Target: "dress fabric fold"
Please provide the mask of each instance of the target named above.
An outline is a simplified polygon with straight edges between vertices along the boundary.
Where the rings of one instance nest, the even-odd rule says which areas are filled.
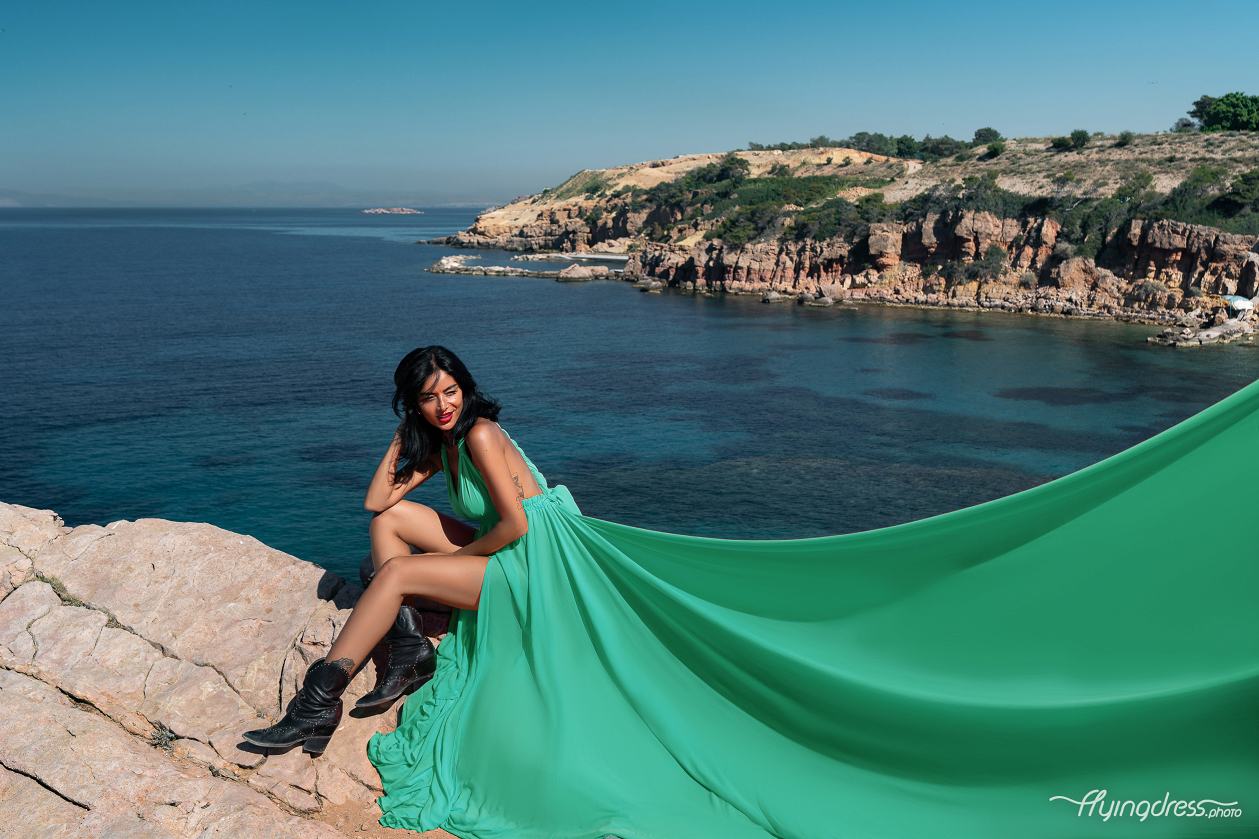
[[[583,516],[564,486],[551,487],[529,462],[543,494],[525,501],[529,532],[490,558],[478,611],[456,611],[432,680],[404,703],[397,731],[373,737],[367,749],[383,780],[382,824],[424,831],[439,827],[466,839],[501,837],[676,839],[904,837],[985,839],[1087,837],[1256,836],[1259,830],[1259,391],[1258,382],[1150,440],[1079,472],[1015,495],[933,518],[870,532],[802,540],[734,541],[652,532]],[[483,480],[460,443],[457,481],[447,483],[455,515],[480,521],[480,536],[498,521]]]

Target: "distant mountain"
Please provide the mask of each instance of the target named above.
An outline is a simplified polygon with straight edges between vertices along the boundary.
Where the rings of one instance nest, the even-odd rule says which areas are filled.
[[[182,189],[86,190],[75,194],[46,194],[0,189],[0,208],[9,207],[257,207],[362,208],[384,206],[430,206],[449,205],[482,206],[491,202],[468,202],[465,195],[420,191],[350,189],[330,182],[285,182],[268,180],[251,182],[237,186]]]

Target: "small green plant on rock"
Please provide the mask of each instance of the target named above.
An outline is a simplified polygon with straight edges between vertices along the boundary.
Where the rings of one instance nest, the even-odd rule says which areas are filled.
[[[986,157],[990,159],[998,157],[1006,151],[1006,144],[999,140],[988,144]]]
[[[1167,293],[1167,287],[1163,282],[1155,280],[1144,280],[1135,289],[1135,296],[1140,300],[1144,301],[1156,296]]]
[[[1114,144],[1115,147],[1126,147],[1132,145],[1135,139],[1134,132],[1126,130],[1119,133]]]
[[[1071,258],[1075,255],[1075,250],[1074,246],[1067,242],[1059,242],[1055,244],[1052,253],[1052,257],[1057,260],[1064,261]]]
[[[178,737],[171,729],[159,722],[149,736],[149,741],[152,746],[167,752],[173,751],[173,743]]]

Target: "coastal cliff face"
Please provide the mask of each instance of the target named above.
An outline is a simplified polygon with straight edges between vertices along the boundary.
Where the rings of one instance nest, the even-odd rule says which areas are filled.
[[[1259,239],[1172,221],[1135,221],[1112,236],[1113,270],[1098,266],[1093,259],[1055,254],[1060,226],[1052,219],[1001,219],[987,213],[963,212],[945,216],[931,215],[914,224],[871,224],[866,239],[856,243],[835,239],[819,242],[763,242],[730,249],[717,240],[688,248],[650,243],[629,258],[626,275],[656,278],[670,285],[749,293],[803,294],[909,304],[929,304],[1057,312],[1072,310],[1170,317],[1197,310],[1221,308],[1220,294],[1254,297],[1259,290]],[[972,263],[995,244],[1003,250],[1008,269],[991,278],[947,278],[927,267],[950,261]]]
[[[711,291],[818,295],[914,305],[947,305],[1074,313],[1200,324],[1218,319],[1227,304],[1218,295],[1259,295],[1257,238],[1178,221],[1137,218],[1093,231],[1083,259],[1073,253],[1080,230],[1063,231],[1058,211],[1044,215],[1046,207],[1069,208],[1114,195],[1113,207],[1173,190],[1204,160],[1231,177],[1259,163],[1252,138],[1147,134],[1126,144],[1101,142],[1064,156],[1039,139],[1010,140],[1008,151],[995,158],[964,156],[932,163],[878,157],[843,148],[736,152],[748,180],[722,191],[712,170],[730,163],[723,155],[694,155],[578,174],[558,187],[486,212],[466,231],[439,241],[452,246],[543,252],[628,254],[624,277]],[[932,197],[984,184],[1039,211],[1015,210],[1006,215],[945,206]],[[923,207],[921,219],[852,223],[867,195],[881,208],[888,202],[923,201],[894,207]],[[818,231],[829,196],[848,200],[850,213],[840,232],[827,238],[807,238],[801,231]],[[784,197],[771,207],[772,221],[747,216],[761,211],[768,182],[798,184],[804,208]],[[745,222],[756,227],[751,235],[728,236]],[[740,193],[754,205],[740,221]],[[872,213],[866,218],[904,217],[907,211]],[[822,180],[830,184],[828,193],[808,192]],[[1001,265],[992,264],[994,247],[1001,249]]]
[[[1183,320],[1191,312],[1208,321],[1224,306],[1218,295],[1259,296],[1259,238],[1173,221],[1132,221],[1111,235],[1103,268],[1094,259],[1073,257],[1057,248],[1061,226],[1049,218],[1003,219],[989,213],[965,211],[927,215],[915,223],[871,223],[854,239],[756,241],[736,247],[695,235],[678,243],[645,242],[640,232],[653,221],[651,214],[614,206],[592,225],[586,220],[599,203],[581,201],[566,207],[553,207],[526,226],[504,226],[502,216],[457,235],[460,245],[530,251],[625,252],[634,243],[624,274],[628,278],[652,278],[673,286],[724,292],[802,294],[915,305],[971,306],[1015,311],[1092,312],[1161,321]],[[947,278],[934,268],[949,262],[974,263],[995,244],[1005,253],[1005,269],[994,278]]]
[[[375,716],[352,717],[347,711],[376,681],[372,662],[352,682],[342,723],[325,754],[315,760],[298,749],[268,754],[241,741],[240,732],[270,724],[291,699],[307,665],[325,654],[362,590],[311,564],[266,547],[254,539],[207,525],[148,520],[67,528],[53,512],[0,503],[0,710],[6,725],[0,741],[0,822],[6,835],[164,839],[210,835],[300,839],[400,835],[376,825],[379,780],[364,751],[371,734],[393,729],[399,705]]]

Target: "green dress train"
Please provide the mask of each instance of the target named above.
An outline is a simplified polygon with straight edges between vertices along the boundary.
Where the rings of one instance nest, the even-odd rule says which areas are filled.
[[[582,516],[565,487],[550,487],[530,463],[543,494],[525,501],[529,532],[489,559],[479,610],[458,612],[439,650],[436,677],[405,703],[396,733],[374,736],[368,751],[383,780],[382,824],[419,830],[441,827],[460,837],[687,839],[842,837],[1009,839],[1077,837],[1259,836],[1259,382],[1156,437],[1084,470],[1016,495],[922,521],[845,536],[782,541],[728,541],[647,531]],[[480,536],[498,520],[486,486],[460,444],[458,476],[447,488],[455,514],[480,521]]]

